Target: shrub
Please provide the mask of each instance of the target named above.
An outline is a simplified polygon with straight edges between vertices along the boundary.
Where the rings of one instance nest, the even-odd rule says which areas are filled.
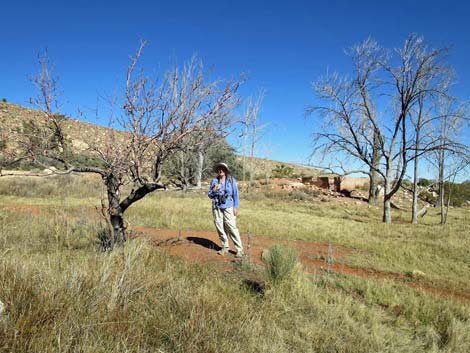
[[[467,200],[470,200],[470,183],[467,181],[460,184],[447,182],[445,184],[445,188],[446,198],[445,202],[447,203],[447,198],[450,192],[451,194],[450,204],[453,206],[458,207],[463,206]]]
[[[281,178],[285,177],[287,178],[292,177],[293,173],[293,168],[285,165],[286,164],[278,164],[272,171],[273,176],[276,178]]]
[[[420,197],[420,199],[424,201],[434,205],[436,202],[436,198],[432,193],[428,191],[425,191],[421,193],[419,197]]]
[[[423,187],[427,187],[434,183],[434,181],[426,179],[427,178],[420,178],[418,181],[418,185]]]
[[[292,248],[283,245],[275,244],[268,251],[264,252],[262,257],[266,267],[267,282],[268,282],[274,285],[281,283],[292,277],[293,274],[299,263],[298,258],[296,251]]]

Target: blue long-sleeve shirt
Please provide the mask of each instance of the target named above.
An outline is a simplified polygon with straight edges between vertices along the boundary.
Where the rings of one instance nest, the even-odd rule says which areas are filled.
[[[208,197],[212,199],[214,207],[222,209],[233,207],[239,209],[239,194],[237,185],[236,180],[231,176],[227,176],[225,182],[221,184],[221,188],[217,191],[213,191],[214,186],[220,183],[218,178],[214,178],[211,183],[208,193]],[[226,196],[225,203],[220,203],[219,197],[225,194]]]

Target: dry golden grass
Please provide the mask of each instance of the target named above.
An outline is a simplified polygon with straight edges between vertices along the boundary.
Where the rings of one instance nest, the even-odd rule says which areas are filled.
[[[300,270],[291,270],[284,280],[273,286],[264,272],[243,262],[234,272],[220,272],[214,266],[190,263],[171,257],[142,240],[134,240],[108,254],[97,251],[96,236],[99,226],[95,218],[87,218],[98,198],[81,197],[91,185],[73,180],[67,198],[59,195],[54,179],[49,179],[32,194],[23,190],[22,197],[8,196],[8,186],[0,178],[0,223],[0,300],[6,307],[0,315],[0,352],[368,352],[467,352],[470,345],[470,301],[451,296],[443,297],[387,279],[373,278],[367,279],[332,273],[307,274]],[[438,216],[434,214],[417,227],[404,223],[388,226],[380,223],[380,210],[311,201],[289,201],[260,196],[243,199],[239,224],[242,230],[277,238],[304,239],[346,246],[354,250],[347,261],[357,266],[399,273],[421,270],[428,280],[445,281],[450,287],[460,291],[470,289],[469,226],[468,209],[452,210],[450,224],[444,227],[437,225]],[[158,193],[136,204],[129,210],[128,219],[131,225],[188,229],[213,229],[208,199],[202,194]],[[10,205],[35,205],[49,210],[46,217],[19,211]]]

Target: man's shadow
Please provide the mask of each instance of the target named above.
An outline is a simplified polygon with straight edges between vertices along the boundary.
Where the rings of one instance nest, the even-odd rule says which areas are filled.
[[[221,247],[212,241],[208,239],[199,237],[190,236],[185,238],[191,242],[209,249],[214,250],[219,250],[222,248]]]

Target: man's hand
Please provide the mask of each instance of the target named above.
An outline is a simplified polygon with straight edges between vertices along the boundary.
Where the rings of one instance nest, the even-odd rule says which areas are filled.
[[[234,216],[237,217],[238,213],[238,209],[236,208],[234,208],[233,211]]]

